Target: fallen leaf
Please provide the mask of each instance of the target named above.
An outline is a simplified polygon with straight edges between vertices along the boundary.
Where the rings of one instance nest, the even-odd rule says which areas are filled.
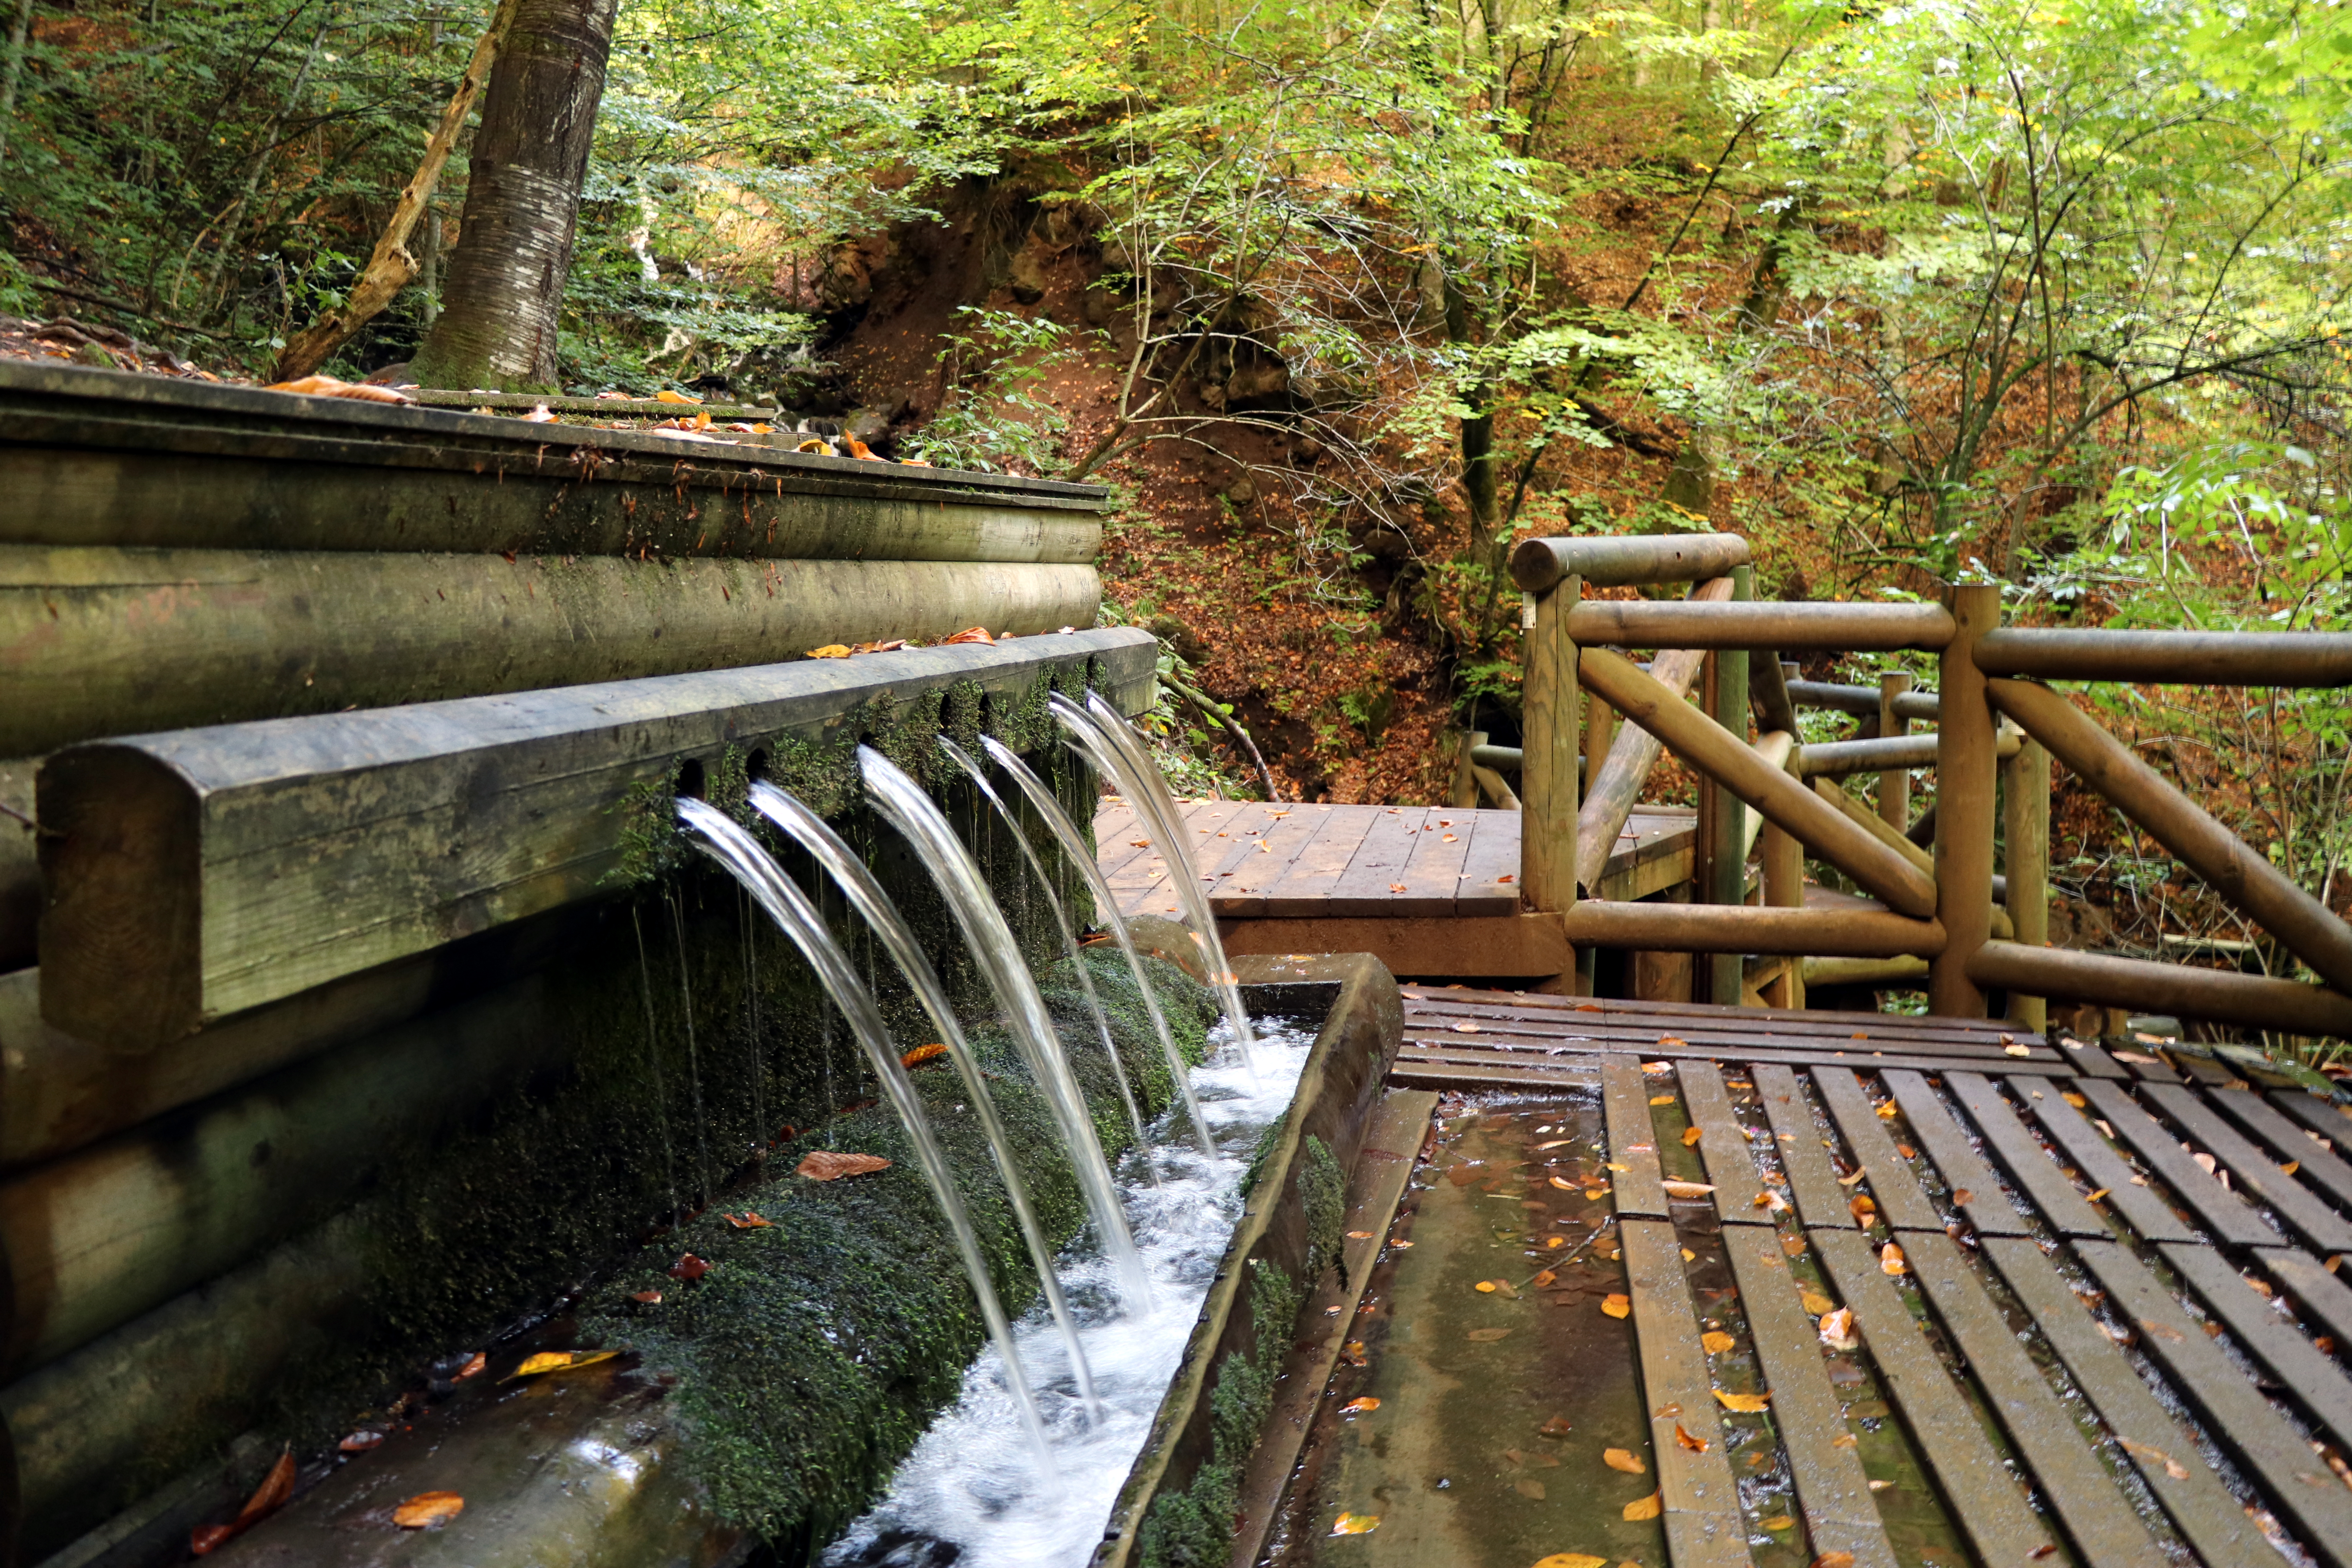
[[[1330,1533],[1334,1536],[1350,1536],[1369,1533],[1377,1529],[1380,1523],[1380,1516],[1343,1512],[1339,1515]]]
[[[740,1230],[773,1227],[773,1222],[768,1220],[755,1212],[746,1210],[742,1215],[723,1214],[722,1217],[731,1229]]]
[[[1360,1240],[1371,1238],[1374,1233],[1358,1230],[1346,1233],[1347,1237],[1350,1239]]]
[[[662,1291],[654,1289],[632,1293],[630,1300],[644,1304],[659,1304],[663,1299]]]
[[[1853,1552],[1842,1551],[1822,1553],[1813,1560],[1811,1568],[1853,1568],[1855,1558]]]
[[[1557,1276],[1552,1269],[1539,1270],[1533,1278],[1531,1283],[1536,1289],[1545,1289],[1555,1283]]]
[[[1566,1191],[1578,1191],[1578,1184],[1556,1175],[1548,1178],[1549,1185]]]
[[[338,1446],[341,1452],[356,1453],[369,1451],[381,1445],[384,1440],[385,1436],[382,1431],[362,1430],[352,1433],[341,1439]]]
[[[1717,1189],[1711,1184],[1686,1181],[1670,1179],[1660,1182],[1661,1186],[1665,1194],[1672,1197],[1691,1198],[1705,1196],[1714,1193]]]
[[[1407,885],[1400,882],[1391,882],[1389,886],[1389,890],[1395,894],[1405,894],[1408,890]]]
[[[1629,1317],[1631,1307],[1629,1297],[1622,1293],[1610,1293],[1604,1299],[1601,1309],[1609,1316],[1622,1320]]]
[[[2005,1055],[2014,1058],[2030,1058],[2032,1054],[2032,1047],[2020,1043],[2012,1043],[2002,1047]]]
[[[1818,1327],[1820,1340],[1828,1348],[1842,1352],[1850,1352],[1857,1348],[1858,1342],[1853,1333],[1853,1320],[1851,1309],[1842,1308],[1821,1315]]]
[[[1791,1516],[1779,1515],[1759,1521],[1759,1528],[1771,1532],[1776,1532],[1792,1529],[1795,1521]]]
[[[1675,1097],[1671,1094],[1663,1094],[1652,1097],[1649,1102],[1653,1107],[1672,1105],[1675,1103]]]
[[[389,387],[343,382],[331,376],[315,374],[292,381],[271,384],[265,389],[293,394],[390,404],[406,404],[412,401],[406,395]]]
[[[1340,1412],[1344,1415],[1365,1414],[1378,1409],[1381,1402],[1378,1397],[1363,1396],[1349,1401],[1340,1406]]]
[[[1684,1448],[1696,1452],[1705,1452],[1708,1450],[1709,1445],[1706,1440],[1690,1434],[1681,1423],[1677,1422],[1675,1426],[1675,1434],[1678,1445]]]
[[[504,1382],[593,1364],[613,1358],[620,1353],[617,1350],[594,1350],[542,1352],[528,1357]]]
[[[1663,1034],[1658,1037],[1657,1046],[1661,1048],[1686,1048],[1686,1042],[1682,1038],[1667,1034]],[[1652,1070],[1651,1066],[1645,1065],[1645,1070]]]
[[[1785,1254],[1792,1258],[1802,1255],[1806,1248],[1805,1241],[1801,1236],[1790,1234],[1781,1237],[1781,1247]]]
[[[1791,1205],[1776,1192],[1768,1189],[1759,1193],[1753,1205],[1763,1208],[1775,1215],[1789,1212]]]
[[[1952,1194],[1953,1200],[1957,1205],[1967,1205],[1973,1201],[1972,1190],[1966,1188],[1955,1188]]]
[[[903,1066],[909,1068],[945,1057],[949,1049],[944,1043],[934,1042],[920,1046],[903,1054],[901,1059]]]
[[[1708,1331],[1702,1333],[1701,1340],[1703,1349],[1709,1353],[1723,1353],[1733,1349],[1737,1342],[1733,1336],[1720,1331]]]
[[[1509,884],[1516,881],[1516,874],[1507,873],[1495,878],[1496,884]]]
[[[1534,1500],[1544,1500],[1546,1497],[1546,1489],[1541,1482],[1531,1479],[1521,1479],[1514,1483],[1514,1489],[1523,1496]]]
[[[1343,1345],[1342,1359],[1350,1366],[1361,1367],[1368,1364],[1367,1350],[1363,1341],[1349,1341]]]
[[[2086,1195],[2086,1201],[2095,1203],[2108,1195],[2109,1189],[2103,1187],[2095,1190]]]
[[[1890,1241],[1882,1247],[1880,1255],[1880,1267],[1883,1273],[1891,1277],[1899,1277],[1906,1271],[1906,1265],[1901,1249],[1896,1243]]]
[[[1559,1439],[1568,1436],[1573,1429],[1571,1424],[1566,1417],[1556,1415],[1546,1419],[1537,1429],[1539,1436],[1552,1439]]]
[[[1441,835],[1441,842],[1450,842],[1456,841],[1457,836],[1451,833],[1444,833]]]
[[[1801,1303],[1806,1312],[1816,1317],[1832,1310],[1835,1304],[1827,1298],[1811,1290],[1801,1291]]]
[[[806,650],[809,658],[847,658],[853,656],[853,650],[848,645],[832,644]]]
[[[1475,1034],[1480,1032],[1479,1027],[1474,1021],[1464,1020],[1452,1025],[1454,1032],[1468,1034]]]
[[[1556,1139],[1536,1145],[1536,1152],[1547,1152],[1553,1149],[1570,1144],[1575,1141],[1569,1139]]]
[[[656,400],[664,403],[679,405],[698,405],[702,400],[664,387],[656,393]]]
[[[1856,1184],[1866,1177],[1866,1167],[1862,1167],[1845,1176],[1838,1178],[1839,1184],[1848,1186]]]
[[[1832,1439],[1831,1446],[1837,1448],[1856,1448],[1859,1443],[1853,1434],[1844,1432]]]
[[[1697,1254],[1686,1247],[1682,1247],[1680,1251],[1682,1259],[1685,1262],[1695,1261]]]
[[[1882,1120],[1894,1120],[1899,1113],[1899,1108],[1893,1101],[1876,1105],[1875,1113]]]
[[[1647,1497],[1627,1504],[1621,1510],[1622,1519],[1630,1521],[1638,1521],[1657,1519],[1662,1514],[1662,1493],[1654,1491]]]
[[[1869,1489],[1873,1491],[1879,1491],[1892,1487],[1895,1483],[1891,1480],[1882,1479],[1870,1479],[1867,1483]]]
[[[461,1494],[446,1491],[427,1491],[410,1498],[397,1506],[393,1514],[394,1523],[404,1529],[423,1529],[443,1525],[462,1512],[466,1505]]]
[[[452,1381],[463,1381],[478,1375],[485,1370],[487,1365],[487,1352],[475,1352],[461,1370],[455,1374]]]
[[[2186,1337],[2168,1325],[2143,1317],[2139,1321],[2140,1329],[2173,1342],[2181,1342]]]
[[[1469,1331],[1465,1338],[1474,1342],[1489,1343],[1500,1341],[1509,1333],[1510,1330],[1507,1328],[1485,1328]]]
[[[1875,1205],[1874,1199],[1866,1194],[1855,1194],[1849,1199],[1849,1208],[1856,1221],[1865,1226],[1869,1226],[1875,1212]]]
[[[853,646],[853,652],[860,655],[898,650],[906,647],[906,639],[899,638],[863,642]]]
[[[1907,1161],[1916,1157],[1916,1150],[1908,1143],[1897,1142],[1895,1146],[1899,1156]]]
[[[1607,1568],[1607,1561],[1605,1557],[1584,1553],[1564,1552],[1548,1555],[1533,1564],[1533,1568]]]
[[[1682,1143],[1686,1147],[1696,1146],[1700,1141],[1702,1134],[1702,1129],[1694,1125],[1685,1128],[1682,1135]]]
[[[1630,1172],[1630,1167],[1622,1163],[1612,1161],[1604,1162],[1607,1169],[1612,1172],[1622,1173]]]
[[[1611,1447],[1604,1450],[1602,1457],[1604,1463],[1610,1468],[1625,1473],[1638,1475],[1646,1473],[1646,1465],[1640,1457],[1624,1448]]]
[[[2299,1171],[2300,1161],[2291,1161],[2280,1167],[2282,1173],[2292,1177]]]
[[[867,1153],[844,1152],[819,1150],[813,1152],[803,1157],[795,1169],[797,1173],[811,1180],[827,1181],[887,1169],[893,1163],[887,1159]]]
[[[1769,1408],[1769,1394],[1747,1394],[1730,1393],[1718,1389],[1713,1391],[1716,1399],[1727,1411],[1738,1413],[1761,1413]]]
[[[983,626],[974,626],[960,631],[943,639],[943,645],[973,644],[991,645],[997,640]]]

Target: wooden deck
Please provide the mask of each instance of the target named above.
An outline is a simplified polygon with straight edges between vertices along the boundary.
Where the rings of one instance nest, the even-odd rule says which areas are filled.
[[[1568,952],[1552,922],[1521,918],[1517,887],[1521,814],[1504,810],[1203,801],[1180,802],[1193,842],[1186,847],[1233,954],[1370,951],[1399,973],[1476,976],[1528,976],[1560,973]],[[1622,836],[1597,897],[1631,900],[1688,880],[1695,858],[1696,815],[1688,809],[1652,807],[1636,813]],[[1095,818],[1099,863],[1123,913],[1181,918],[1181,902],[1168,881],[1169,863],[1126,804],[1111,796]]]
[[[1390,1242],[1361,1313],[1357,1359],[1329,1384],[1327,1410],[1369,1394],[1378,1416],[1329,1417],[1286,1505],[1296,1540],[1320,1541],[1339,1511],[1379,1512],[1376,1532],[1300,1561],[1524,1564],[1534,1546],[1589,1561],[1716,1565],[2079,1563],[2093,1567],[2352,1565],[2352,1289],[2334,1270],[2352,1245],[2352,1166],[2334,1152],[2352,1121],[2314,1096],[2184,1081],[2164,1060],[1948,1020],[1640,1004],[1407,984],[1405,1044],[1391,1084],[1448,1093]],[[1453,1479],[1435,1492],[1416,1471],[1427,1447]]]

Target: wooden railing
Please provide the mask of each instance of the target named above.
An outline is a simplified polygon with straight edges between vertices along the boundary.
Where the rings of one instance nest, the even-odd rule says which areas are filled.
[[[1699,953],[1698,999],[1740,1003],[1748,955],[1783,956],[1767,1002],[1801,1007],[1807,980],[1876,983],[1924,977],[1931,1014],[1985,1017],[1989,991],[2006,994],[2008,1017],[2040,1030],[2053,997],[2308,1036],[2352,1036],[2352,929],[2044,681],[2330,687],[2352,684],[2352,636],[2004,628],[1998,585],[1955,586],[1939,604],[1765,603],[1752,599],[1746,542],[1734,535],[1528,540],[1513,553],[1512,574],[1527,595],[1522,766],[1522,894],[1535,910],[1558,912],[1590,990],[1594,950],[1611,948]],[[2053,755],[2318,977],[2319,984],[2049,948],[2048,815]],[[1661,752],[1672,751],[1700,776],[1698,871],[1689,904],[1598,900],[1588,897]],[[1793,680],[1782,656],[1898,650],[1935,654],[1938,689],[1919,692],[1900,674],[1874,688]],[[1876,722],[1867,738],[1804,746],[1796,732],[1798,706],[1833,707]],[[1874,902],[1806,905],[1807,860],[1833,866]],[[1588,601],[1585,586],[1693,584],[1684,600]],[[1937,799],[1918,821],[1909,818],[1908,773],[1933,767]],[[1760,903],[1749,904],[1746,864],[1760,833]],[[1865,803],[1840,781],[1874,774],[1875,798]],[[1654,650],[1646,671],[1621,650]],[[1580,738],[1591,763],[1579,779]]]

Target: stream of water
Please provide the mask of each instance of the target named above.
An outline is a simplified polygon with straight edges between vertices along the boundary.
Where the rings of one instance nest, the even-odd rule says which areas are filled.
[[[1066,1252],[1059,1269],[1095,1378],[1104,1414],[1092,1419],[1055,1378],[1041,1378],[1041,1409],[1051,1440],[1052,1469],[1043,1470],[1017,1438],[1024,1419],[1001,1353],[989,1350],[968,1370],[958,1404],[937,1419],[897,1473],[886,1497],[830,1548],[821,1562],[835,1568],[1081,1568],[1099,1543],[1110,1509],[1150,1431],[1242,1208],[1239,1181],[1260,1134],[1286,1114],[1314,1037],[1312,1031],[1269,1019],[1257,1039],[1254,1070],[1229,1025],[1213,1030],[1211,1058],[1189,1076],[1216,1151],[1205,1157],[1173,1112],[1158,1120],[1149,1157],[1161,1179],[1153,1185],[1137,1158],[1123,1165],[1120,1195],[1151,1285],[1148,1307],[1122,1309],[1114,1268],[1090,1246]],[[1041,1301],[1015,1327],[1019,1356],[1049,1373],[1056,1349],[1055,1327]]]

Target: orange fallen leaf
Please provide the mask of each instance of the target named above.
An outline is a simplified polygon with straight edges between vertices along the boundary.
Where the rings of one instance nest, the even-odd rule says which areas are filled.
[[[1715,1398],[1727,1411],[1738,1413],[1761,1413],[1769,1408],[1769,1394],[1751,1394],[1731,1393],[1717,1389],[1713,1391]]]
[[[1399,882],[1391,882],[1389,886],[1389,889],[1391,893],[1403,894],[1408,890],[1406,884]]]
[[[1532,1568],[1606,1568],[1607,1558],[1591,1554],[1564,1552],[1548,1555],[1536,1563]]]
[[[1624,1505],[1621,1512],[1622,1518],[1628,1521],[1639,1521],[1657,1519],[1662,1514],[1662,1493],[1654,1491],[1647,1497]]]
[[[795,1168],[798,1174],[814,1181],[828,1181],[887,1169],[892,1163],[889,1160],[871,1154],[819,1150],[806,1154]]]
[[[663,1299],[662,1291],[652,1289],[632,1293],[630,1300],[642,1304],[659,1304]]]
[[[298,1471],[289,1449],[285,1450],[230,1523],[199,1527],[191,1533],[191,1552],[195,1555],[206,1555],[284,1506],[291,1498]]]
[[[503,1381],[509,1382],[554,1372],[575,1369],[614,1358],[620,1352],[616,1350],[603,1350],[541,1352],[529,1357]]]
[[[390,387],[344,382],[329,375],[315,374],[292,381],[271,384],[265,389],[299,395],[312,395],[389,404],[408,404],[413,400],[403,393]]]
[[[1377,1410],[1381,1403],[1378,1397],[1365,1396],[1351,1400],[1341,1405],[1340,1410],[1343,1415],[1363,1414]]]
[[[1686,1147],[1696,1146],[1701,1141],[1702,1130],[1697,1126],[1694,1125],[1685,1128],[1682,1135],[1681,1142]]]
[[[1622,1293],[1610,1293],[1604,1299],[1601,1308],[1606,1314],[1613,1318],[1622,1320],[1630,1315],[1631,1305],[1629,1297]]]
[[[1702,1348],[1709,1353],[1722,1353],[1732,1350],[1737,1342],[1733,1336],[1720,1331],[1707,1331],[1701,1335]]]
[[[1601,1458],[1608,1467],[1625,1473],[1638,1475],[1646,1473],[1646,1463],[1638,1456],[1626,1449],[1612,1447],[1605,1449]]]
[[[1894,1120],[1899,1113],[1899,1108],[1892,1100],[1875,1107],[1875,1115],[1884,1120]]]
[[[1495,878],[1496,884],[1512,884],[1516,879],[1515,874],[1507,873]]]
[[[1858,1441],[1853,1433],[1843,1433],[1832,1439],[1831,1445],[1833,1448],[1857,1448]]]
[[[1781,1247],[1785,1254],[1792,1258],[1802,1255],[1806,1248],[1805,1241],[1801,1235],[1782,1235]]]
[[[1538,1428],[1538,1435],[1549,1439],[1561,1439],[1569,1436],[1573,1430],[1572,1424],[1564,1416],[1556,1415],[1546,1419]]]
[[[1662,1034],[1656,1042],[1658,1048],[1686,1048],[1686,1043],[1684,1039],[1671,1035]]]
[[[1350,1366],[1361,1367],[1368,1364],[1367,1348],[1362,1341],[1349,1341],[1343,1345],[1342,1359]]]
[[[1785,1514],[1774,1516],[1759,1521],[1759,1527],[1768,1531],[1777,1532],[1792,1529],[1795,1521],[1792,1517]]]
[[[853,646],[853,652],[860,655],[898,650],[906,647],[906,639],[899,638],[863,642]]]
[[[1967,1188],[1955,1188],[1952,1194],[1953,1201],[1958,1205],[1966,1205],[1973,1202],[1973,1191]]]
[[[1874,1199],[1866,1194],[1855,1194],[1850,1198],[1849,1205],[1850,1211],[1858,1222],[1867,1226],[1875,1212],[1875,1205]]]
[[[727,1214],[722,1216],[730,1228],[740,1230],[773,1227],[773,1223],[754,1212],[748,1210],[740,1215]]]
[[[1916,1157],[1916,1151],[1911,1144],[1897,1142],[1895,1146],[1899,1156],[1906,1160],[1911,1160]]]
[[[1549,1185],[1566,1191],[1579,1191],[1577,1184],[1554,1174],[1548,1178]]]
[[[670,1276],[688,1283],[695,1282],[707,1274],[711,1267],[709,1261],[690,1253],[685,1253],[667,1270]]]
[[[1349,1536],[1369,1533],[1377,1529],[1380,1523],[1380,1516],[1340,1512],[1330,1533],[1335,1536]]]
[[[1821,1315],[1818,1327],[1820,1340],[1827,1348],[1848,1352],[1856,1348],[1858,1342],[1853,1334],[1853,1320],[1851,1309],[1842,1308]]]
[[[2069,1105],[2077,1109],[2087,1108],[2087,1100],[2081,1095],[2073,1091],[2061,1090],[2061,1098]]]
[[[369,1451],[380,1446],[385,1440],[385,1433],[363,1429],[346,1436],[338,1445],[339,1450],[347,1453],[357,1453]]]
[[[446,1491],[426,1491],[406,1500],[395,1509],[393,1517],[394,1524],[405,1529],[423,1529],[443,1525],[462,1512],[466,1505],[461,1494]]]
[[[1817,1317],[1832,1310],[1835,1304],[1830,1299],[1810,1290],[1802,1290],[1801,1294],[1801,1304],[1808,1313]]]
[[[1345,1233],[1349,1238],[1357,1240],[1370,1239],[1374,1233],[1358,1230]]]
[[[903,1066],[909,1068],[945,1057],[949,1048],[944,1044],[935,1042],[918,1047],[903,1054],[901,1059]]]
[[[2282,1174],[2292,1176],[2295,1174],[2299,1169],[2300,1161],[2289,1161],[2281,1167]]]
[[[1883,1273],[1891,1277],[1899,1277],[1906,1271],[1906,1266],[1903,1252],[1896,1243],[1889,1241],[1882,1247],[1880,1255],[1880,1266]]]
[[[1540,1270],[1532,1278],[1531,1284],[1538,1289],[1548,1288],[1555,1283],[1557,1276],[1552,1269]]]
[[[1652,1097],[1649,1102],[1653,1107],[1672,1105],[1675,1103],[1675,1097],[1671,1094],[1663,1094]]]
[[[460,1371],[454,1375],[452,1382],[464,1381],[478,1374],[485,1370],[487,1363],[486,1352],[475,1352]]]
[[[1661,1188],[1669,1197],[1693,1198],[1712,1194],[1716,1189],[1712,1184],[1673,1179],[1661,1181]]]
[[[1451,833],[1445,833],[1441,836],[1441,842],[1450,842],[1456,841],[1457,836]]]
[[[1811,1568],[1853,1568],[1855,1562],[1854,1554],[1849,1552],[1837,1551],[1822,1553],[1812,1561]]]
[[[983,626],[975,626],[960,631],[943,639],[943,644],[992,644],[996,640]]]
[[[1454,1032],[1468,1034],[1473,1034],[1480,1032],[1478,1025],[1473,1021],[1465,1020],[1454,1023],[1452,1026]]]
[[[656,395],[656,400],[663,403],[678,405],[698,405],[701,403],[701,399],[665,388],[657,391]]]
[[[1867,1173],[1866,1168],[1858,1168],[1848,1175],[1838,1178],[1839,1185],[1853,1186],[1864,1180]]]

